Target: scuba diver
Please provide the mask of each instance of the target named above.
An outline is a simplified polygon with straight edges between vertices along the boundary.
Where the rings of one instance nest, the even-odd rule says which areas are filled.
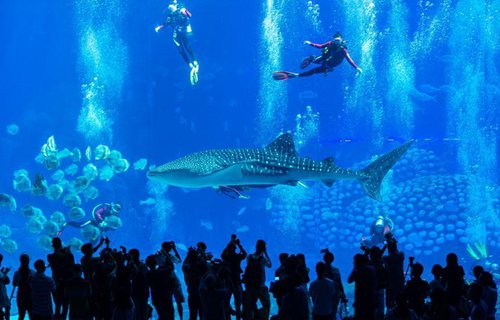
[[[173,28],[173,41],[185,62],[191,67],[190,76],[191,85],[197,84],[198,80],[199,65],[196,59],[188,38],[192,34],[192,30],[190,22],[192,15],[188,10],[177,2],[177,0],[174,0],[168,7],[169,13],[165,23],[158,26],[154,29],[157,33],[167,25]]]
[[[356,64],[350,56],[347,50],[346,42],[342,37],[341,33],[337,31],[332,40],[322,44],[316,44],[309,41],[303,43],[322,50],[322,54],[318,56],[311,56],[304,59],[299,68],[304,69],[311,64],[316,64],[321,65],[310,70],[301,73],[297,73],[284,71],[275,72],[272,77],[276,80],[286,80],[297,77],[307,77],[312,75],[321,73],[326,76],[328,73],[333,71],[335,67],[339,65],[345,58],[358,72],[358,74],[362,73],[362,69],[356,65]]]
[[[379,215],[372,224],[370,228],[370,237],[368,238],[364,237],[361,242],[361,246],[365,248],[371,248],[380,244],[383,244],[385,240],[388,240],[388,236],[392,238],[392,233],[394,226],[393,222],[390,218]]]
[[[83,223],[75,221],[69,221],[63,226],[69,226],[77,228],[83,228],[89,225],[93,225],[101,230],[101,232],[105,232],[114,229],[109,227],[106,222],[106,218],[113,216],[118,216],[121,210],[121,205],[118,203],[104,203],[96,206],[92,211],[92,219],[87,221]]]

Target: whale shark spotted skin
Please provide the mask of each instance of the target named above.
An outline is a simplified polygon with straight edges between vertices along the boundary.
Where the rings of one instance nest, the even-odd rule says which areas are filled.
[[[278,185],[296,185],[302,181],[321,181],[330,187],[338,179],[353,179],[359,181],[369,196],[375,199],[380,199],[380,188],[382,180],[388,171],[410,147],[413,141],[409,141],[395,149],[378,158],[364,169],[360,170],[343,169],[335,164],[333,158],[327,158],[320,161],[298,156],[291,133],[284,133],[266,147],[258,149],[232,149],[210,150],[194,153],[167,163],[148,172],[148,177],[176,187],[189,188],[202,188],[206,187],[221,188],[232,188],[236,190],[243,190],[249,188],[263,188]]]

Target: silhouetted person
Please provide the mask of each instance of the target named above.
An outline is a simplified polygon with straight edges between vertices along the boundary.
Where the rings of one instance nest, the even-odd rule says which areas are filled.
[[[83,278],[83,269],[81,265],[77,264],[73,266],[73,277],[66,281],[65,295],[69,303],[69,320],[93,320],[91,300],[92,298],[91,286],[89,281]]]
[[[374,267],[376,274],[377,287],[376,288],[376,302],[375,319],[379,320],[383,320],[385,315],[385,292],[387,288],[389,279],[389,274],[382,261],[383,250],[378,247],[374,247],[370,250],[369,254],[372,265]]]
[[[65,297],[64,290],[66,281],[70,279],[72,275],[72,271],[74,263],[74,258],[68,246],[67,248],[62,248],[62,242],[60,238],[53,238],[52,241],[53,253],[48,255],[47,258],[49,265],[52,271],[52,276],[56,284],[55,307],[55,318],[64,320],[67,316],[68,310],[68,301]]]
[[[228,286],[229,294],[229,300],[233,295],[234,300],[236,315],[236,319],[241,319],[242,313],[242,286],[241,275],[243,271],[241,267],[241,262],[247,257],[247,253],[242,246],[239,239],[237,239],[236,235],[232,235],[231,240],[227,246],[223,251],[221,256],[224,266],[228,269],[229,273],[229,282]],[[236,251],[237,248],[239,252]]]
[[[264,240],[258,240],[256,244],[256,249],[255,253],[251,254],[247,257],[247,265],[243,277],[245,285],[245,296],[244,309],[245,319],[253,319],[257,308],[257,301],[261,302],[263,310],[263,318],[268,320],[270,311],[270,297],[268,288],[266,285],[266,274],[265,269],[273,267],[267,252],[266,243]]]
[[[138,249],[131,249],[129,252],[129,262],[127,266],[129,270],[131,278],[132,290],[132,298],[134,302],[135,310],[135,320],[147,320],[149,311],[148,308],[149,290],[147,282],[147,267],[140,259],[140,253]]]
[[[427,318],[431,320],[458,320],[458,314],[457,310],[449,305],[446,300],[446,294],[444,290],[440,289],[436,289],[430,294],[431,301],[429,305],[427,314]]]
[[[81,251],[83,255],[80,261],[82,267],[84,278],[89,281],[91,281],[97,265],[99,262],[99,258],[92,255],[99,250],[103,243],[109,241],[105,238],[101,238],[99,243],[95,248],[91,243],[87,243],[81,246]]]
[[[405,292],[409,302],[409,307],[414,310],[419,317],[423,317],[425,310],[425,300],[429,295],[430,291],[430,287],[427,281],[423,280],[421,277],[423,273],[424,269],[423,264],[417,263],[413,265],[411,272],[411,279],[407,282]]]
[[[331,279],[334,283],[336,287],[336,291],[337,295],[335,298],[335,315],[340,301],[347,304],[347,301],[343,285],[341,278],[340,270],[332,265],[335,259],[334,254],[326,249],[323,256],[323,260],[326,265],[327,270],[326,275],[327,278]]]
[[[462,267],[458,263],[458,258],[456,254],[452,253],[447,255],[446,261],[447,263],[443,271],[443,282],[445,287],[445,291],[447,296],[447,300],[450,305],[456,308],[458,307],[460,301],[460,297],[464,295],[465,285],[464,277],[465,273]]]
[[[386,291],[386,305],[388,309],[394,306],[396,297],[404,291],[405,286],[404,263],[405,257],[404,253],[399,251],[397,245],[396,240],[387,242],[388,255],[383,257],[384,264],[389,275],[388,284]]]
[[[369,265],[367,256],[360,254],[356,254],[354,257],[354,268],[348,278],[348,283],[355,283],[355,301],[354,299],[355,316],[357,320],[371,320],[375,318],[376,296],[376,274],[374,268]]]
[[[38,260],[34,263],[35,273],[30,280],[30,285],[32,292],[32,301],[31,312],[32,320],[52,320],[53,315],[52,300],[55,301],[56,289],[55,283],[52,278],[45,275],[46,267],[43,260]]]
[[[190,312],[189,320],[196,320],[199,316],[201,320],[203,312],[201,302],[199,289],[202,276],[208,272],[208,261],[213,257],[206,253],[206,244],[202,242],[197,244],[197,249],[190,248],[186,257],[183,263],[183,271],[188,293],[188,304]]]
[[[114,279],[114,275],[117,265],[112,254],[110,249],[107,248],[102,250],[100,260],[96,267],[96,268],[92,283],[92,287],[95,292],[94,297],[95,297],[96,317],[99,320],[108,320],[112,318],[113,312],[112,299],[113,301],[112,291],[112,287]]]
[[[173,288],[173,293],[177,307],[178,314],[180,319],[183,320],[183,304],[185,300],[180,281],[175,272],[175,265],[182,263],[181,258],[173,241],[163,242],[161,251],[156,254],[157,263],[160,269],[169,270],[168,275],[170,279],[170,283]]]
[[[484,271],[484,268],[482,266],[476,265],[478,266],[474,266],[473,270],[473,274],[475,279],[474,280],[475,283],[479,283],[479,278]]]
[[[469,290],[469,297],[471,302],[470,315],[470,320],[487,320],[489,316],[488,313],[488,308],[486,303],[481,299],[482,295],[482,290],[481,285],[476,283],[472,283]]]
[[[336,314],[338,305],[338,298],[340,293],[336,291],[336,286],[333,280],[326,278],[327,270],[327,265],[323,262],[319,262],[316,266],[317,279],[311,282],[309,290],[313,306],[313,320],[333,320]]]
[[[271,283],[270,291],[271,291],[279,309],[281,307],[282,299],[285,292],[284,287],[284,281],[287,277],[286,265],[288,261],[289,257],[289,253],[281,253],[279,256],[280,265],[275,271],[275,281]]]
[[[151,292],[151,300],[160,320],[169,320],[174,319],[174,309],[172,299],[173,293],[173,289],[169,272],[166,268],[159,268],[157,265],[157,261],[156,256],[150,256],[146,259],[146,263],[149,269],[147,276],[148,281]]]
[[[280,312],[278,318],[284,320],[300,320],[309,319],[309,313],[308,294],[304,288],[303,279],[299,271],[295,274],[288,277],[285,281],[287,287],[286,292],[288,292],[284,295]],[[301,261],[301,258],[296,259]],[[300,268],[300,261],[298,267]]]
[[[11,269],[2,267],[0,270],[0,319],[4,319],[9,320],[10,318],[10,311],[11,305],[9,297],[7,293],[6,287],[10,282],[10,280],[8,276],[9,270]],[[0,267],[3,261],[3,255],[0,254]]]
[[[432,270],[431,272],[433,276],[433,280],[429,283],[430,289],[430,294],[436,290],[439,290],[444,291],[443,276],[443,272],[444,268],[440,265],[439,264],[435,264],[434,266],[433,264]]]
[[[222,288],[217,286],[217,278],[213,272],[208,272],[202,279],[200,283],[200,298],[202,306],[203,314],[201,320],[223,320],[227,319],[228,314],[229,300],[229,292],[226,288]]]
[[[479,277],[478,282],[482,289],[482,294],[481,299],[486,303],[487,307],[488,320],[495,320],[497,301],[498,303],[498,293],[496,285],[494,281],[493,276],[490,272],[482,272]]]
[[[395,307],[388,310],[386,320],[418,320],[419,318],[413,309],[412,310],[407,302],[407,298],[405,294],[400,294],[397,298]]]
[[[29,317],[31,311],[31,303],[32,305],[31,297],[32,293],[31,292],[30,282],[31,278],[34,274],[34,271],[29,267],[30,259],[27,254],[22,254],[20,257],[20,265],[19,269],[15,273],[13,279],[13,286],[17,289],[17,293],[16,297],[18,310],[18,320],[24,320],[27,312]]]
[[[131,276],[127,270],[122,270],[117,272],[116,278],[113,284],[113,298],[114,306],[112,320],[131,320],[135,319],[135,308],[134,303],[132,297],[132,281],[130,280]]]

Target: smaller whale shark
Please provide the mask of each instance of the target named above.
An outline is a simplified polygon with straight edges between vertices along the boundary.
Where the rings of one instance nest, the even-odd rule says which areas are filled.
[[[279,185],[290,185],[295,186],[304,181],[321,181],[328,186],[340,179],[351,179],[359,181],[368,195],[375,199],[380,200],[380,188],[383,178],[390,169],[410,147],[413,141],[409,141],[378,158],[365,168],[361,170],[354,170],[342,168],[336,165],[332,157],[320,161],[298,156],[291,133],[284,133],[266,147],[259,149],[233,149],[211,150],[194,153],[167,163],[151,170],[147,174],[150,179],[157,180],[172,186],[187,188],[196,188],[213,187],[228,195],[232,194],[242,198],[240,191],[252,188],[264,188]]]

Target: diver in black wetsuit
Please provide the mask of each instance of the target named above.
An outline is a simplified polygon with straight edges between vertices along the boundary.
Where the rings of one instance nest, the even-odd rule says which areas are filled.
[[[273,74],[273,78],[276,80],[288,80],[289,78],[300,77],[307,77],[316,74],[324,74],[325,76],[337,66],[345,59],[360,73],[363,72],[361,68],[357,66],[347,51],[346,42],[342,37],[341,33],[337,31],[332,40],[322,44],[316,44],[306,40],[304,43],[311,46],[322,50],[322,54],[318,56],[311,56],[303,60],[301,65],[301,69],[304,69],[311,64],[319,64],[320,66],[301,73],[297,73],[285,71],[278,71]]]
[[[68,221],[64,226],[69,226],[77,228],[83,228],[89,225],[92,225],[98,228],[103,232],[111,230],[112,228],[107,227],[105,221],[107,217],[114,216],[118,216],[121,210],[121,205],[118,203],[105,203],[97,205],[93,210],[92,213],[92,219],[85,222]]]
[[[173,28],[173,40],[181,55],[184,60],[191,68],[190,79],[192,85],[196,84],[198,80],[199,65],[196,59],[192,48],[189,41],[189,37],[192,33],[192,29],[190,23],[190,19],[192,15],[186,8],[178,4],[177,0],[174,0],[168,7],[169,13],[165,22],[154,29],[157,33],[167,25]]]

